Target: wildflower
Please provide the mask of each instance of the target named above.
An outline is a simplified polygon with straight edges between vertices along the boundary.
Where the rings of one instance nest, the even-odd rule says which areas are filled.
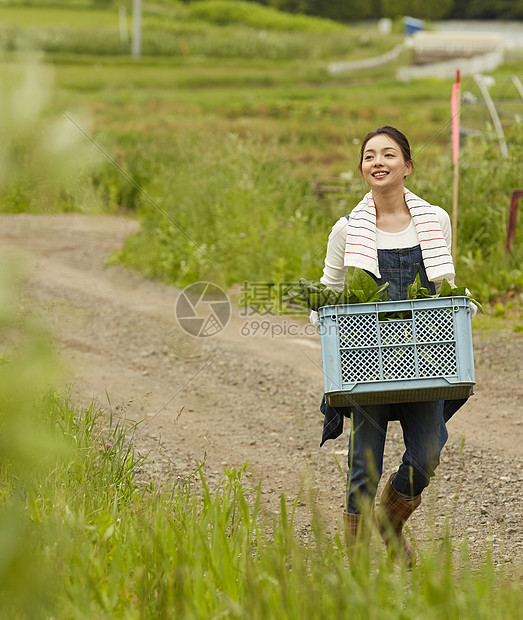
[[[240,238],[245,238],[246,236],[246,234],[242,232],[242,233],[239,234]]]
[[[112,443],[108,442],[106,442],[104,447],[106,452],[110,452],[113,448],[114,447]]]
[[[260,232],[260,238],[263,238],[261,239],[265,238],[266,234],[265,236],[265,232]]]

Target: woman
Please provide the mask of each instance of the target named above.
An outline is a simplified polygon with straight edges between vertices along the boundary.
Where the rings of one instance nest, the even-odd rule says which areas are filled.
[[[444,277],[452,284],[455,274],[451,253],[451,228],[448,214],[439,207],[431,205],[404,188],[404,180],[413,170],[410,146],[405,135],[393,127],[383,126],[368,134],[363,141],[360,154],[359,172],[371,190],[348,216],[342,218],[335,224],[329,237],[322,284],[342,290],[348,267],[364,268],[379,285],[388,282],[388,300],[407,299],[408,287],[419,273],[422,285],[435,295]],[[321,410],[325,415],[322,443],[342,433],[343,417],[351,417],[352,430],[349,445],[349,467],[347,479],[347,506],[344,515],[346,541],[352,547],[363,534],[361,514],[372,505],[382,472],[384,444],[389,420],[395,419],[401,422],[405,444],[405,452],[398,470],[389,479],[380,500],[377,515],[380,532],[389,550],[400,555],[408,564],[412,564],[412,548],[409,541],[402,536],[403,525],[420,503],[422,490],[427,487],[439,463],[440,453],[447,439],[446,421],[465,401],[442,401],[332,408],[323,399]],[[318,314],[314,312],[310,316],[313,324],[318,324]]]

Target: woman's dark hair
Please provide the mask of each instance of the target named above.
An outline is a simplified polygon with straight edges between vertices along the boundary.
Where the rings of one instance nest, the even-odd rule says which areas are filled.
[[[363,141],[361,146],[359,167],[361,168],[365,148],[369,140],[378,135],[384,134],[388,136],[396,142],[400,148],[406,163],[411,162],[412,160],[409,142],[405,135],[402,132],[395,128],[390,126],[382,126],[384,127],[379,127],[375,130],[367,134]]]

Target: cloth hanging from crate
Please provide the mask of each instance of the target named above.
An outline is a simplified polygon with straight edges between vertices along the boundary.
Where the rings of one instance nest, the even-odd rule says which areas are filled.
[[[405,202],[410,212],[420,244],[424,264],[429,280],[434,281],[443,279],[454,280],[455,272],[451,254],[444,237],[439,220],[434,208],[426,201],[404,187]],[[376,238],[376,207],[370,191],[351,212],[347,229],[346,246],[344,265],[365,269],[380,278]]]
[[[320,445],[321,448],[325,442],[330,439],[335,439],[343,433],[344,421],[345,417],[350,418],[352,407],[331,407],[327,403],[324,395],[320,405],[320,411],[324,416],[324,420]],[[445,424],[464,404],[468,399],[458,399],[454,400],[444,400],[443,416]],[[397,420],[399,418],[395,414],[396,405],[390,405],[391,415],[390,413],[389,421]],[[361,409],[365,409],[364,405]]]

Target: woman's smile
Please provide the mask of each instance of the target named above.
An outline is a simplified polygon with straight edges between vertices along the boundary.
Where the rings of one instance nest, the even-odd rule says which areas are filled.
[[[386,135],[377,135],[368,141],[365,147],[361,164],[361,173],[366,182],[372,187],[379,182],[379,187],[394,185],[403,185],[403,180],[412,170],[412,163],[406,161],[401,150],[395,141]]]

